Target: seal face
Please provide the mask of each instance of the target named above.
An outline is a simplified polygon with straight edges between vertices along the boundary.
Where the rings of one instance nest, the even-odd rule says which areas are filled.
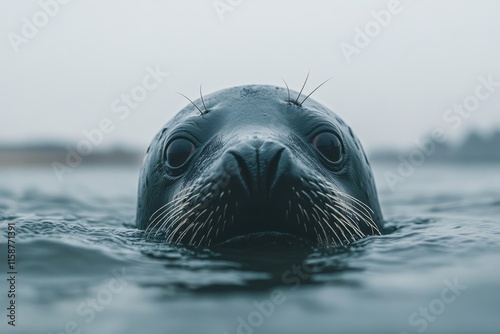
[[[316,244],[342,245],[379,232],[382,225],[382,215],[370,166],[362,147],[350,128],[330,110],[311,99],[300,104],[290,100],[290,92],[280,87],[251,85],[231,88],[216,92],[194,103],[208,107],[202,114],[192,105],[185,107],[157,134],[145,155],[140,176],[136,225],[150,233],[164,235],[167,242],[198,246],[237,243],[243,240],[266,239],[271,240],[286,237],[303,240]]]

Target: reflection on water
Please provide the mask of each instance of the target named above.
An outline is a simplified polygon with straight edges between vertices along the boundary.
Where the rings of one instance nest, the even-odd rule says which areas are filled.
[[[384,182],[383,173],[389,166],[375,165],[382,204],[388,224],[384,235],[370,237],[347,247],[335,248],[292,245],[262,249],[196,249],[167,245],[158,240],[148,240],[133,225],[137,177],[136,169],[81,167],[60,185],[48,169],[3,169],[0,175],[0,208],[2,235],[8,222],[14,222],[17,229],[19,309],[18,325],[13,332],[2,319],[1,333],[58,333],[74,326],[84,333],[353,333],[427,332],[483,333],[500,331],[497,313],[500,306],[500,288],[498,262],[500,247],[500,183],[497,166],[453,166],[429,164],[419,170],[393,193]],[[6,240],[2,238],[0,248],[6,249]],[[455,295],[450,284],[459,286]]]

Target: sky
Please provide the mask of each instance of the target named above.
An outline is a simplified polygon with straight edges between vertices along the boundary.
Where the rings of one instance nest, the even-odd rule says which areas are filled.
[[[313,98],[332,109],[352,127],[368,150],[389,146],[399,148],[411,147],[435,128],[445,128],[452,138],[460,138],[472,128],[487,132],[500,126],[500,85],[493,83],[500,82],[500,2],[495,0],[467,1],[463,0],[311,1],[281,0],[180,0],[176,1],[154,0],[43,0],[39,1],[23,0],[0,3],[0,143],[45,142],[78,142],[85,138],[84,133],[103,126],[106,130],[99,144],[103,147],[122,145],[144,149],[156,133],[187,101],[175,92],[180,92],[194,99],[198,97],[201,83],[205,95],[230,86],[246,84],[267,84],[283,86],[282,78],[298,92],[309,70],[311,75],[305,89],[306,94],[327,78],[333,78],[313,94]],[[465,116],[448,110],[466,101],[471,111]],[[127,103],[122,100],[124,94],[138,98]]]

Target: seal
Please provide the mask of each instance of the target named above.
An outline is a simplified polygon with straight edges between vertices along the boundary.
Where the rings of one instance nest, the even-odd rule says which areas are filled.
[[[371,235],[380,234],[383,221],[371,167],[360,143],[349,126],[328,108],[313,100],[287,88],[261,85],[246,85],[222,90],[193,101],[170,120],[156,136],[145,154],[139,180],[136,222],[138,228],[146,229],[147,235],[160,235],[166,242],[203,247],[238,243],[246,241],[287,239],[304,241],[314,244],[344,245]]]

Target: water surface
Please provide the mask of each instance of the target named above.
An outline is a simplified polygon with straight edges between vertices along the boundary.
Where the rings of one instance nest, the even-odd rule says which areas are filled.
[[[384,172],[396,166],[376,164],[377,183],[388,228],[386,235],[370,237],[342,249],[290,247],[267,250],[213,250],[177,247],[144,238],[143,233],[135,229],[134,222],[138,168],[78,168],[60,184],[49,168],[4,169],[0,170],[1,274],[7,273],[5,256],[7,223],[15,223],[17,252],[17,314],[16,327],[7,326],[5,293],[7,289],[5,278],[1,280],[1,333],[64,333],[75,329],[88,333],[307,333],[500,333],[500,220],[500,182],[498,165],[425,165],[392,192],[384,179]]]

